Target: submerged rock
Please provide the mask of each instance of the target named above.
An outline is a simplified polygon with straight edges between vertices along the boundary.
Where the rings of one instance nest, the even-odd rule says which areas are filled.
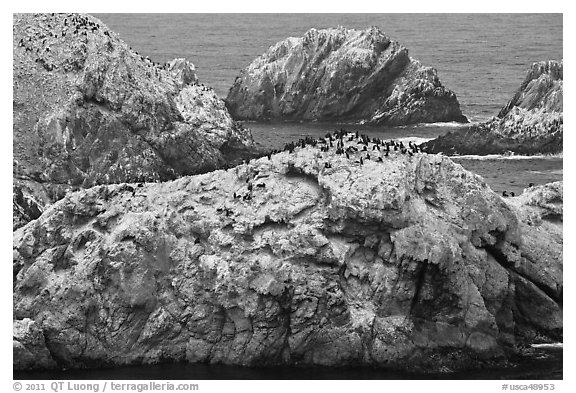
[[[442,152],[446,154],[499,154],[513,152],[518,154],[561,153],[563,149],[563,62],[548,61],[533,64],[520,88],[506,106],[502,108],[497,117],[487,122],[471,126],[465,130],[451,132],[424,144],[430,152]]]
[[[14,14],[13,22],[13,139],[15,187],[23,193],[37,189],[47,189],[46,193],[33,196],[41,209],[55,200],[47,195],[59,195],[62,189],[68,190],[100,184],[140,181],[161,181],[203,172],[222,166],[253,145],[250,132],[231,119],[223,103],[211,89],[198,84],[193,65],[180,58],[166,65],[157,64],[135,52],[99,20],[90,16],[74,14]],[[26,221],[35,214],[25,206],[19,206],[18,220]]]
[[[328,120],[351,120],[376,124],[399,125],[448,121],[467,122],[460,110],[459,104],[454,93],[442,86],[435,69],[421,65],[418,61],[409,57],[407,49],[397,42],[390,39],[376,27],[361,31],[343,28],[318,30],[311,29],[301,38],[289,38],[276,44],[250,64],[237,78],[226,99],[226,105],[235,119]]]
[[[14,329],[28,317],[43,334],[43,340],[21,340],[15,333],[15,364],[17,368],[47,367],[47,363],[31,364],[19,359],[22,353],[48,352],[57,367],[85,367],[177,361],[219,363],[242,365],[365,365],[412,370],[443,371],[504,362],[526,343],[562,340],[562,183],[535,188],[516,198],[501,199],[481,178],[441,155],[407,154],[392,150],[388,157],[369,142],[367,152],[349,152],[350,158],[310,146],[298,147],[232,168],[162,183],[103,185],[72,193],[49,208],[41,217],[14,232]],[[345,146],[359,146],[345,138]]]

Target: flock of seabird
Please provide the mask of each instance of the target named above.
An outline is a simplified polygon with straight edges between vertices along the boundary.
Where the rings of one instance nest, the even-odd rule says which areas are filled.
[[[283,152],[294,153],[295,149],[309,146],[318,149],[322,152],[328,152],[333,151],[337,155],[344,155],[348,159],[361,166],[368,160],[376,162],[383,162],[394,154],[399,154],[406,155],[411,157],[418,153],[424,153],[421,147],[410,141],[406,146],[403,141],[387,140],[375,137],[371,138],[358,132],[350,132],[343,129],[333,132],[328,132],[324,137],[314,138],[307,136],[296,141],[285,144],[284,148],[273,150],[264,155],[271,161],[273,155]],[[236,190],[233,194],[233,199],[239,199],[247,201],[251,200],[255,185],[258,188],[266,188],[265,183],[259,183],[254,185],[249,177],[246,180],[247,185],[244,193]],[[332,164],[329,160],[324,163],[324,168],[328,169],[332,168]],[[243,164],[248,164],[251,160],[245,160]],[[355,146],[352,142],[356,142]]]
[[[422,147],[410,141],[405,145],[403,141],[390,140],[386,140],[361,134],[357,131],[352,133],[343,129],[341,129],[332,133],[328,132],[324,137],[316,138],[308,136],[300,139],[296,142],[292,142],[285,144],[284,148],[271,151],[265,155],[270,161],[273,155],[284,151],[293,154],[296,148],[305,148],[309,146],[317,148],[322,152],[328,152],[333,151],[338,155],[345,155],[347,159],[361,166],[368,160],[376,162],[383,162],[393,153],[407,155],[411,157],[418,153],[426,153]],[[248,177],[246,180],[247,185],[244,193],[236,190],[233,194],[233,199],[240,199],[246,201],[251,200],[254,189],[254,185]],[[514,197],[515,193],[511,191],[502,191],[502,197]],[[324,163],[324,168],[328,169],[332,168],[332,164],[329,160]],[[346,147],[345,142],[352,142],[356,141],[356,146],[349,144]],[[265,188],[265,183],[260,183],[255,186]],[[534,187],[534,183],[530,183],[528,187],[530,188]],[[248,164],[251,160],[245,160],[243,164]]]
[[[52,20],[46,23],[45,27],[48,31],[44,30],[35,37],[27,37],[27,39],[21,38],[18,43],[18,47],[23,47],[25,52],[29,52],[36,55],[35,62],[43,65],[46,70],[51,71],[59,67],[55,64],[50,62],[46,57],[51,51],[50,43],[59,38],[63,38],[67,35],[82,36],[87,37],[89,33],[94,33],[100,29],[100,25],[81,15],[69,14],[59,24],[58,22],[62,18],[53,18],[58,14],[52,13]],[[104,35],[110,37],[109,31],[104,31]],[[41,41],[41,46],[35,45]]]

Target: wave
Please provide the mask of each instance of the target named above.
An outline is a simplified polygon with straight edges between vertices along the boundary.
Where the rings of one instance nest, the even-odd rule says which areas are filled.
[[[401,141],[404,143],[412,142],[418,145],[429,141],[434,139],[436,138],[430,138],[413,136],[410,136],[406,137],[398,137],[393,139],[397,141]]]
[[[470,125],[474,123],[462,123],[456,122],[452,121],[454,122],[447,122],[425,123],[421,123],[399,126],[395,127],[400,129],[405,128],[457,128],[470,126]]]
[[[528,171],[528,172],[541,175],[563,175],[563,169],[555,169],[557,170],[542,171],[536,170],[532,170]]]
[[[549,343],[535,344],[531,344],[531,347],[536,348],[563,348],[563,343],[561,342],[557,342],[559,343]]]
[[[450,156],[451,159],[458,159],[481,160],[531,160],[535,159],[548,160],[552,160],[563,159],[563,153],[556,153],[554,154],[546,154],[524,155],[512,155],[500,154],[478,155],[466,155]]]

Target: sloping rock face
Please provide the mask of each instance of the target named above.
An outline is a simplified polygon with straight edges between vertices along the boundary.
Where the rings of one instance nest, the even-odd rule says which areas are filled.
[[[467,130],[451,132],[425,144],[430,152],[443,152],[447,154],[499,154],[507,152],[512,152],[520,154],[555,153],[563,152],[563,62],[546,61],[533,64],[521,86],[507,105],[503,107],[498,116],[487,122],[472,126]]]
[[[220,363],[242,365],[366,365],[413,370],[443,371],[503,362],[528,342],[562,340],[562,231],[557,216],[543,212],[561,209],[562,186],[534,188],[529,195],[502,200],[479,177],[443,156],[372,152],[372,159],[359,163],[361,152],[351,153],[349,158],[308,146],[266,157],[232,168],[163,183],[104,185],[73,193],[50,207],[41,217],[14,232],[14,310],[15,330],[28,319],[44,333],[35,341],[15,334],[15,367],[48,367],[48,362],[33,364],[18,360],[22,353],[47,352],[58,367],[81,367],[178,361]],[[557,236],[541,236],[554,224]]]
[[[517,297],[526,299],[526,304],[520,306],[524,315],[520,317],[540,322],[532,326],[520,324],[516,327],[521,331],[521,335],[539,337],[538,331],[547,330],[559,322],[554,318],[561,318],[562,314],[553,315],[549,320],[550,299],[555,299],[561,308],[563,299],[563,277],[562,271],[563,249],[563,182],[555,182],[524,190],[523,194],[515,198],[506,198],[506,202],[513,210],[519,219],[519,228],[523,235],[523,241],[518,259],[508,256],[509,269],[519,276],[516,286]],[[527,281],[531,281],[527,286],[536,286],[540,291],[529,290],[531,294],[525,293]],[[522,304],[524,300],[520,300],[518,304]]]
[[[25,195],[31,190],[48,188],[48,192],[31,196],[43,207],[53,201],[47,194],[60,194],[62,189],[75,189],[94,185],[133,181],[161,181],[203,172],[222,166],[238,151],[243,151],[252,145],[251,133],[231,119],[223,103],[212,90],[197,83],[194,66],[183,59],[178,59],[164,66],[156,64],[133,51],[100,21],[90,16],[73,14],[14,14],[13,19],[13,141],[15,186]],[[22,205],[15,222],[34,216],[35,212]]]
[[[340,28],[320,30],[311,29],[301,38],[289,38],[276,44],[249,65],[237,78],[226,99],[226,105],[235,119],[261,120],[266,119],[298,120],[350,120],[378,124],[399,125],[449,121],[468,122],[460,110],[459,104],[454,93],[441,85],[435,69],[424,66],[410,57],[406,48],[386,36],[376,27],[361,31]]]

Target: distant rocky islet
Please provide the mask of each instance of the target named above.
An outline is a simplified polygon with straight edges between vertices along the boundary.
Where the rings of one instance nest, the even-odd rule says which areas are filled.
[[[69,14],[14,15],[14,202],[14,236],[14,368],[18,370],[109,366],[177,361],[254,365],[367,365],[408,370],[434,370],[442,372],[491,364],[504,365],[528,343],[562,341],[562,182],[527,189],[520,197],[501,199],[480,178],[444,156],[427,154],[418,148],[341,131],[318,139],[307,139],[229,169],[213,170],[254,153],[249,131],[233,120],[226,107],[235,115],[231,99],[244,83],[262,82],[237,80],[225,104],[209,88],[199,84],[192,64],[182,59],[160,66],[135,53],[94,17]],[[454,94],[440,85],[434,71],[408,58],[406,49],[383,38],[377,28],[359,32],[333,28],[327,32],[312,30],[305,38],[316,49],[340,36],[372,39],[380,53],[390,51],[386,71],[398,76],[386,91],[397,92],[374,100],[389,105],[364,111],[362,121],[411,123],[429,113],[451,113],[464,122]],[[284,105],[265,90],[253,112],[270,115],[269,106]],[[325,113],[325,97],[312,100],[313,114]],[[506,111],[526,110],[519,95]],[[392,103],[401,90],[410,92],[408,98]],[[320,82],[312,72],[305,72],[303,80]],[[48,33],[50,47],[35,40]],[[236,103],[250,102],[255,98],[246,95]],[[60,45],[66,36],[72,45]],[[89,187],[70,194],[71,188]],[[337,62],[324,63],[326,71]]]
[[[555,154],[563,152],[563,61],[555,61],[551,60],[534,63],[528,71],[524,80],[512,99],[501,109],[497,116],[488,121],[472,125],[468,129],[451,132],[426,143],[425,147],[432,153],[442,153],[451,155],[474,154],[482,155],[491,154]]]
[[[271,120],[358,121],[370,124],[400,125],[446,121],[468,122],[462,114],[455,93],[443,87],[434,69],[423,65],[408,55],[408,49],[389,38],[376,27],[363,30],[343,29],[311,29],[301,38],[289,38],[274,45],[265,53],[253,61],[236,79],[226,98],[226,104],[234,118],[248,120]]]

